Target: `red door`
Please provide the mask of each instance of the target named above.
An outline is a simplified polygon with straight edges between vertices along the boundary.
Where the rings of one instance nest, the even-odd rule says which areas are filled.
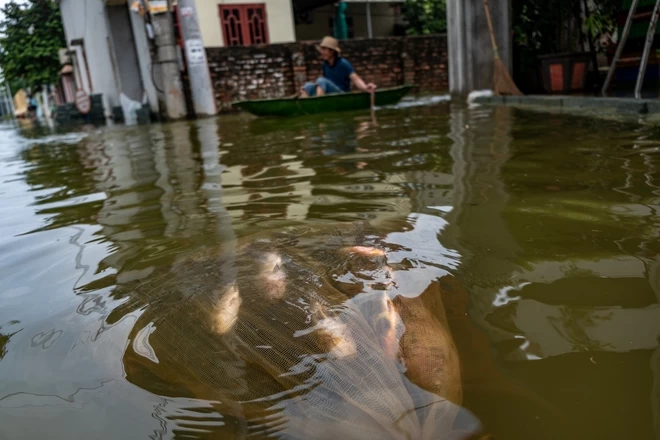
[[[219,5],[220,20],[223,31],[224,40],[226,46],[261,44],[265,44],[269,43],[266,9],[264,4],[246,4],[242,5]]]

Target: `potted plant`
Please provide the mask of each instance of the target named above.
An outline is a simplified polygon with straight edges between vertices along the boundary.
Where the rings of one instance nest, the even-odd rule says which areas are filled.
[[[514,42],[523,60],[538,69],[541,87],[545,92],[565,94],[585,91],[591,66],[597,74],[598,68],[596,53],[599,46],[597,42],[603,34],[614,28],[613,14],[611,6],[615,0],[517,0],[513,2],[514,12]]]

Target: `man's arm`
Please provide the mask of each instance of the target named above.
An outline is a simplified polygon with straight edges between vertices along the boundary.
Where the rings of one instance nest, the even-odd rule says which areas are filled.
[[[376,85],[372,83],[370,83],[366,84],[360,77],[357,73],[354,72],[350,74],[350,78],[353,84],[360,90],[367,93],[371,93],[375,91],[376,89]]]

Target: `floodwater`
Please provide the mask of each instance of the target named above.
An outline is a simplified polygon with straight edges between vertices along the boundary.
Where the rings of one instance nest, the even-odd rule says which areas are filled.
[[[295,438],[408,438],[587,439],[660,439],[660,130],[648,125],[435,102],[378,110],[376,124],[365,112],[277,121],[236,115],[216,119],[141,127],[90,128],[55,134],[0,125],[0,439]]]

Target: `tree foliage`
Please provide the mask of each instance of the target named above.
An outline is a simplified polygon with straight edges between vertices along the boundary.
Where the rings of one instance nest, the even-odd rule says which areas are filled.
[[[445,32],[447,28],[446,9],[446,0],[406,0],[404,7],[404,14],[408,22],[408,33],[412,35],[424,35],[441,33]]]
[[[34,88],[53,83],[57,81],[60,68],[58,50],[66,46],[60,12],[57,2],[49,0],[30,0],[26,3],[18,3],[13,0],[0,9],[5,18],[0,23],[0,65],[6,78],[12,83],[22,83]]]
[[[514,42],[523,51],[533,55],[546,54],[578,50],[585,41],[581,41],[583,36],[595,43],[603,36],[615,31],[615,17],[620,8],[621,0],[556,0],[515,0],[512,3],[513,17]]]

